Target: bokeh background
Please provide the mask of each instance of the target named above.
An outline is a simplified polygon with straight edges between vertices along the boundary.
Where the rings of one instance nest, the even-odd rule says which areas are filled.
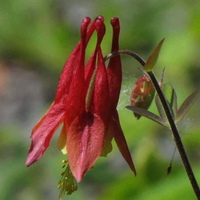
[[[162,38],[166,38],[155,70],[156,76],[160,79],[162,69],[166,66],[165,82],[171,82],[177,91],[179,105],[196,88],[200,86],[200,22],[200,2],[196,0],[180,0],[176,1],[166,0],[149,0],[145,1],[135,0],[103,0],[99,1],[85,0],[48,0],[44,1],[36,0],[9,0],[0,2],[0,200],[12,199],[17,200],[41,200],[45,199],[52,200],[58,199],[59,192],[57,186],[62,170],[61,160],[65,158],[56,147],[59,130],[55,136],[53,141],[41,160],[29,168],[25,167],[25,162],[30,143],[30,134],[33,126],[44,113],[53,100],[61,71],[67,58],[79,40],[79,28],[82,20],[86,15],[93,19],[99,15],[104,15],[107,31],[103,44],[104,56],[110,52],[111,36],[111,27],[108,20],[116,16],[120,18],[121,26],[121,32],[120,43],[121,49],[128,49],[136,52],[146,59],[154,48]],[[174,149],[174,143],[170,132],[157,124],[142,117],[139,121],[135,119],[132,113],[124,108],[129,102],[129,96],[136,80],[142,73],[138,70],[139,64],[129,56],[122,56],[123,70],[123,85],[119,108],[121,123],[137,169],[137,178],[130,170],[113,141],[113,151],[105,158],[100,158],[93,168],[87,174],[79,185],[78,191],[65,198],[71,200],[125,200],[182,200],[195,199],[191,186],[184,170],[178,154],[175,154],[171,175],[166,175]],[[188,114],[180,127],[182,138],[198,181],[200,182],[200,137],[199,128],[200,110],[198,101]],[[150,111],[157,113],[156,108],[152,104]],[[93,49],[91,44],[87,54],[90,55]]]

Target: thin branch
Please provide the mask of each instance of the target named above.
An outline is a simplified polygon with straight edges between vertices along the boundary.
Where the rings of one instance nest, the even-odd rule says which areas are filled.
[[[127,50],[119,50],[114,52],[113,52],[104,57],[104,61],[105,61],[117,55],[123,54],[132,56],[133,57],[143,66],[145,65],[145,61],[137,54],[131,51]]]
[[[148,71],[149,76],[151,79],[153,83],[158,95],[160,99],[164,109],[169,122],[176,146],[178,150],[183,163],[189,179],[198,200],[200,200],[200,192],[198,184],[195,177],[189,161],[183,144],[179,133],[173,118],[173,116],[170,109],[166,99],[161,88],[160,87],[158,82],[153,72],[151,70],[149,73]]]

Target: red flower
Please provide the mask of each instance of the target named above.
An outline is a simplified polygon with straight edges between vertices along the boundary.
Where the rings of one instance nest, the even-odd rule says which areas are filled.
[[[112,150],[111,141],[114,137],[122,154],[131,168],[135,173],[135,169],[120,124],[118,114],[116,108],[118,102],[121,85],[122,74],[120,56],[112,57],[106,69],[100,45],[105,33],[105,26],[103,22],[103,17],[99,15],[89,27],[90,18],[85,18],[82,23],[81,30],[81,40],[69,57],[65,65],[61,75],[55,99],[49,109],[36,125],[33,130],[31,135],[32,141],[27,160],[25,165],[29,166],[41,158],[43,154],[48,147],[52,137],[59,125],[63,123],[62,130],[58,142],[58,146],[63,152],[68,154],[68,162],[72,173],[78,182],[81,181],[84,175],[94,164],[100,155],[105,156]],[[87,45],[95,30],[97,33],[97,42],[96,47],[91,57],[85,66],[85,53]],[[120,29],[118,18],[114,18],[110,21],[113,27],[113,36],[112,51],[118,50],[119,29]]]

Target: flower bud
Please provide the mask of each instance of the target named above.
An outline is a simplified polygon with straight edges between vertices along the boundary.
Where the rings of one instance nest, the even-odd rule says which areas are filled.
[[[131,104],[133,106],[135,106],[147,110],[151,104],[152,101],[155,93],[155,90],[151,80],[149,79],[147,75],[142,75],[137,81],[135,85],[130,98]],[[135,116],[138,120],[141,116],[141,115],[134,113]]]

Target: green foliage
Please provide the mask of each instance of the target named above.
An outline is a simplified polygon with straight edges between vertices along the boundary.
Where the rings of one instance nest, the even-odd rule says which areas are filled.
[[[144,67],[144,68],[148,73],[148,71],[152,71],[152,70],[156,63],[158,59],[161,48],[164,41],[164,39],[160,41],[160,42],[149,57],[148,58]]]

